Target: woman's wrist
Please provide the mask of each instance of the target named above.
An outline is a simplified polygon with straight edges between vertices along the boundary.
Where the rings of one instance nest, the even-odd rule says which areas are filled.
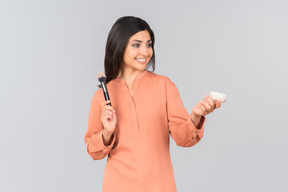
[[[102,134],[103,141],[104,145],[108,146],[109,145],[111,144],[111,140],[113,133],[114,132],[110,133],[107,131],[105,130],[107,129],[103,129]]]
[[[192,112],[190,116],[193,123],[196,128],[199,128],[199,126],[201,119],[202,116],[198,115],[193,112]]]

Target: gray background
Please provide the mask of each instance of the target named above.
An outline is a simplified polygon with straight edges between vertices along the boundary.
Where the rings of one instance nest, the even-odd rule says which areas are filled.
[[[287,98],[288,30],[288,2],[284,0],[245,0],[231,1],[227,0],[181,1],[131,1],[58,0],[57,1],[31,0],[22,1],[0,0],[0,52],[0,83],[1,87],[0,112],[0,192],[89,191],[101,191],[104,169],[106,160],[93,161],[87,153],[83,138],[86,131],[90,104],[93,95],[97,88],[97,72],[104,71],[103,62],[105,45],[108,32],[117,18],[126,15],[136,15],[146,20],[154,31],[156,36],[156,73],[170,77],[177,86],[185,106],[189,113],[197,102],[206,94],[213,90],[225,93],[229,98],[222,108],[207,116],[204,138],[200,143],[191,148],[177,147],[171,139],[171,153],[177,187],[179,192],[242,191],[288,191],[287,118]]]

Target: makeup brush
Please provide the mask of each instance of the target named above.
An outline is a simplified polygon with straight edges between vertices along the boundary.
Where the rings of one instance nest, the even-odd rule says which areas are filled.
[[[100,72],[98,72],[97,76],[99,81],[101,84],[104,96],[106,101],[110,100],[108,92],[106,85],[106,77],[104,73]],[[106,105],[108,105],[112,106],[111,105],[111,102]]]

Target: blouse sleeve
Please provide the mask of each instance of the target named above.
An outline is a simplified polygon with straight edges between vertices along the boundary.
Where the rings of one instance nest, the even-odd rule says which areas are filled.
[[[175,84],[168,78],[166,82],[166,105],[168,122],[169,130],[171,136],[174,140],[178,146],[186,147],[190,147],[194,145],[199,142],[202,138],[203,136],[205,117],[202,117],[199,125],[199,129],[195,127],[193,123],[189,114],[185,108],[183,104],[177,88]]]
[[[111,136],[114,138],[109,146],[104,145],[102,136],[103,128],[101,121],[101,108],[99,102],[97,101],[96,92],[93,98],[91,103],[89,116],[88,123],[88,129],[85,135],[84,139],[87,147],[87,151],[90,156],[95,160],[102,159],[111,151],[113,146],[115,142],[115,137]]]

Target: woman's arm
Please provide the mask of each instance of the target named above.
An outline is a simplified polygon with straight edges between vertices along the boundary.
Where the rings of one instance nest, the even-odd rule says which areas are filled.
[[[180,95],[176,86],[168,77],[166,83],[166,100],[167,116],[169,129],[171,136],[175,141],[178,146],[189,147],[193,146],[200,141],[203,136],[205,117],[203,116],[198,117],[197,114],[189,115],[189,114],[183,104]],[[192,120],[193,117],[193,122]]]
[[[90,156],[95,160],[102,159],[111,151],[113,146],[115,142],[115,138],[113,135],[114,130],[116,123],[116,115],[115,115],[111,118],[111,113],[112,113],[113,116],[113,112],[110,112],[106,110],[105,109],[106,113],[101,109],[104,108],[107,102],[103,102],[101,108],[100,105],[97,99],[97,92],[96,92],[93,98],[91,103],[88,124],[88,129],[85,135],[84,139],[87,146],[87,151]],[[112,125],[110,130],[105,129],[104,128],[103,123],[101,122],[101,118],[106,119],[104,123],[107,129],[107,125]],[[110,118],[112,119],[110,121],[109,118]]]

